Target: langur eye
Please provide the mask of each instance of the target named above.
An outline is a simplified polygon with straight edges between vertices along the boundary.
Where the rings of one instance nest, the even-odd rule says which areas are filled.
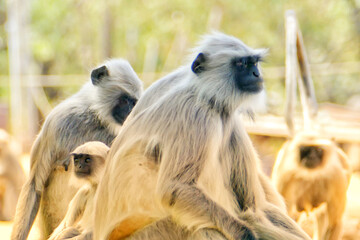
[[[79,159],[78,158],[74,158],[74,162],[77,163],[79,162]]]
[[[91,160],[91,158],[86,158],[85,161],[87,163],[89,163]]]

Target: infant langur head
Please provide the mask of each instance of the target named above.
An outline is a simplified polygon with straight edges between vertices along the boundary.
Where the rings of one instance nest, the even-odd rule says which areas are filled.
[[[105,160],[108,152],[109,151],[109,147],[103,143],[98,141],[91,141],[77,147],[71,154],[71,163],[73,171],[73,175],[77,180],[74,182],[79,182],[78,180],[85,181],[89,182],[93,184],[97,184],[102,176],[105,164]]]

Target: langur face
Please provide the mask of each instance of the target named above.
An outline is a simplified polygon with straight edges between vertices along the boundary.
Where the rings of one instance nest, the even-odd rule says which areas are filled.
[[[234,73],[235,83],[238,89],[244,92],[252,93],[256,93],[260,92],[263,88],[263,80],[259,71],[258,66],[259,61],[261,61],[261,56],[256,56],[236,57],[232,60],[232,66]]]

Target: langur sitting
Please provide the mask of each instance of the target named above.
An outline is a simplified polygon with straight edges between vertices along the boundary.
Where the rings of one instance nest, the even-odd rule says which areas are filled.
[[[112,59],[92,70],[89,82],[84,85],[81,90],[55,107],[47,117],[41,130],[32,147],[30,158],[30,172],[28,181],[23,186],[17,206],[11,238],[13,240],[26,240],[36,216],[39,221],[39,232],[44,239],[48,238],[63,218],[69,203],[78,189],[68,184],[69,174],[67,170],[69,162],[69,154],[74,147],[89,141],[100,141],[110,145],[142,93],[142,83],[128,62],[121,59]]]
[[[218,33],[206,36],[196,49],[192,62],[167,76],[149,88],[129,116],[122,129],[112,145],[103,177],[99,185],[96,195],[94,233],[94,240],[114,239],[185,240],[194,239],[239,240],[268,239],[310,239],[285,212],[276,203],[280,198],[260,169],[256,153],[242,123],[237,116],[238,109],[257,103],[263,96],[263,80],[259,66],[265,50],[250,48],[237,38]]]
[[[336,240],[341,238],[342,228],[342,217],[345,209],[346,201],[346,194],[349,183],[350,174],[350,170],[347,157],[343,151],[332,141],[321,136],[321,134],[302,132],[297,134],[294,138],[286,142],[279,152],[272,175],[273,181],[278,190],[284,197],[291,217],[301,223],[300,212],[306,212],[308,216],[316,216],[314,231],[314,238],[318,240]]]

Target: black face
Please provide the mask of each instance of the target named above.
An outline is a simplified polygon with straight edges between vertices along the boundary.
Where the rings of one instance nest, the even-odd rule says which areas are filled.
[[[123,123],[135,105],[137,101],[137,99],[133,98],[126,94],[124,94],[120,96],[116,105],[112,110],[112,115],[115,120],[120,124],[124,124]]]
[[[87,154],[73,154],[74,165],[74,169],[76,176],[81,178],[83,177],[87,177],[91,175],[92,169],[93,160],[91,156]]]
[[[324,151],[321,147],[317,146],[300,146],[300,164],[307,168],[314,168],[320,165],[321,165],[323,159]]]
[[[244,92],[253,93],[257,93],[263,89],[263,80],[260,74],[258,67],[258,63],[262,59],[258,56],[248,56],[246,57],[242,57],[234,58],[232,62],[235,78],[235,82],[238,89]]]

